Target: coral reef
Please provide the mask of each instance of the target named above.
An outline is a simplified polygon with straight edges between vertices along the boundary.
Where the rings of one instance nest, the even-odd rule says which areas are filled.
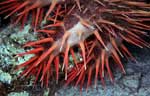
[[[114,79],[112,69],[118,67],[121,69],[122,73],[126,73],[122,63],[121,58],[129,59],[136,61],[130,52],[129,52],[125,43],[131,44],[141,48],[146,47],[150,47],[150,44],[143,39],[143,37],[149,37],[148,32],[149,32],[150,26],[148,22],[150,21],[150,16],[149,9],[150,5],[145,3],[141,0],[136,1],[124,0],[69,0],[71,1],[63,0],[44,0],[43,2],[40,0],[25,0],[21,1],[15,0],[8,0],[0,3],[0,5],[4,5],[1,9],[1,14],[10,10],[14,10],[5,17],[7,17],[13,14],[18,13],[16,23],[17,23],[22,19],[23,26],[29,12],[37,10],[37,12],[32,15],[35,20],[32,20],[36,32],[39,33],[39,40],[26,43],[24,46],[26,49],[32,47],[33,49],[23,53],[18,54],[17,56],[23,56],[29,54],[35,54],[32,58],[25,62],[20,65],[18,65],[16,69],[24,68],[24,71],[20,74],[27,77],[32,76],[36,76],[35,82],[40,81],[42,85],[48,86],[50,78],[56,78],[57,84],[60,78],[59,76],[62,72],[67,85],[73,82],[75,86],[80,85],[81,90],[83,86],[85,81],[87,81],[87,88],[91,85],[93,77],[95,86],[97,85],[97,80],[101,79],[103,86],[104,84],[104,77],[108,75],[112,83]],[[40,24],[44,18],[45,24]],[[50,5],[49,10],[44,7],[47,6]],[[2,10],[6,7],[11,9],[6,10]],[[46,10],[45,14],[41,10]],[[13,5],[16,6],[9,7]],[[44,14],[45,16],[40,16]],[[19,9],[22,8],[22,10]]]

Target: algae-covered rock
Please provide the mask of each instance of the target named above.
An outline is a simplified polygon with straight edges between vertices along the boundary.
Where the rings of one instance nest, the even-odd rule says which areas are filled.
[[[8,73],[4,72],[1,70],[0,71],[0,80],[3,84],[4,83],[10,84],[12,80],[12,76]]]
[[[24,88],[27,88],[29,86],[34,86],[30,83],[32,80],[28,83],[27,80],[26,80],[22,78],[18,78],[20,73],[21,71],[22,73],[22,69],[18,70],[15,70],[16,65],[18,65],[26,61],[32,57],[34,55],[27,55],[20,57],[17,56],[17,54],[24,52],[27,50],[29,50],[32,48],[24,49],[23,46],[26,42],[32,41],[37,39],[36,33],[30,32],[30,25],[25,25],[24,29],[22,30],[19,29],[19,27],[13,27],[9,26],[2,29],[4,30],[0,30],[0,81],[1,85],[5,86],[5,88],[1,88],[6,90],[0,90],[0,94],[2,91],[5,91],[1,93],[6,94],[6,95],[3,96],[29,96],[29,93],[25,92],[20,92],[20,91],[24,91],[22,87],[23,86],[27,86]],[[19,90],[20,93],[16,93],[14,92],[19,92],[17,91]],[[9,92],[13,92],[14,93],[11,93],[8,95]],[[19,86],[19,88],[16,87]],[[1,96],[1,94],[0,95]]]
[[[21,92],[16,93],[18,92],[12,92],[9,94],[7,95],[10,96],[30,96],[28,95],[30,94],[25,91]]]

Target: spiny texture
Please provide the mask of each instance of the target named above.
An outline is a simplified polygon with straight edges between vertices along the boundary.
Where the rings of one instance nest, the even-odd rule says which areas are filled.
[[[46,21],[46,19],[49,15],[57,3],[57,2],[61,2],[61,0],[5,0],[7,1],[0,2],[0,6],[3,6],[0,9],[0,14],[7,13],[5,14],[9,14],[4,18],[8,18],[10,16],[14,16],[15,14],[15,20],[13,20],[15,25],[19,23],[20,21],[22,25],[22,29],[24,25],[25,24],[27,19],[29,16],[29,14],[32,14],[32,26],[33,26],[35,30],[37,26],[42,22],[42,21],[44,17]],[[48,6],[50,6],[48,10],[46,10],[44,9]]]
[[[123,73],[125,73],[125,70],[121,61],[121,58],[130,58],[135,61],[134,57],[130,53],[124,43],[126,42],[141,48],[146,47],[150,47],[149,43],[143,40],[142,37],[149,37],[145,31],[149,32],[150,26],[148,22],[150,21],[150,5],[145,3],[140,0],[78,0],[62,0],[62,2],[58,0],[53,0],[58,2],[56,6],[54,3],[51,4],[55,6],[51,7],[51,16],[47,18],[47,24],[42,27],[43,28],[36,31],[40,33],[40,40],[32,42],[27,43],[24,47],[31,47],[35,48],[25,53],[17,54],[20,56],[28,54],[34,54],[36,55],[26,62],[18,66],[17,68],[25,68],[21,75],[28,76],[32,75],[36,76],[36,83],[39,79],[44,84],[48,86],[48,82],[51,78],[55,78],[58,83],[60,71],[64,72],[65,76],[64,77],[67,85],[75,81],[75,86],[80,85],[80,88],[82,88],[85,81],[87,81],[87,89],[91,84],[91,82],[94,76],[95,84],[97,84],[97,80],[101,79],[103,85],[104,83],[104,76],[108,75],[111,81],[113,81],[113,75],[112,68],[115,64],[120,68]],[[71,56],[73,59],[73,63],[70,59]],[[77,58],[79,55],[80,59]],[[39,1],[41,0],[34,0]]]

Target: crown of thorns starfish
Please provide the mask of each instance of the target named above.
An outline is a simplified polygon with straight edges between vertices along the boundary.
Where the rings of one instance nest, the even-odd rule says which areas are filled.
[[[40,79],[43,85],[48,86],[48,82],[51,78],[55,77],[57,83],[59,80],[59,76],[61,70],[65,75],[64,77],[67,85],[74,81],[75,81],[75,86],[79,85],[82,89],[84,82],[87,78],[87,88],[90,86],[92,78],[95,77],[95,85],[97,84],[97,80],[101,79],[103,86],[104,84],[104,76],[108,75],[111,81],[113,82],[112,66],[117,65],[125,74],[125,70],[122,63],[121,58],[130,58],[135,61],[136,61],[132,55],[128,50],[126,45],[124,43],[126,42],[141,48],[146,47],[150,47],[150,44],[143,39],[143,37],[149,37],[145,31],[149,32],[150,26],[148,23],[150,20],[150,5],[140,1],[132,0],[8,0],[0,3],[3,7],[0,8],[0,13],[11,11],[6,17],[12,16],[13,14],[17,13],[17,23],[22,19],[23,26],[30,11],[31,11],[33,15],[32,21],[36,32],[40,32],[40,39],[37,41],[28,42],[24,47],[33,47],[33,49],[24,53],[17,54],[21,56],[28,54],[34,54],[33,58],[20,65],[16,69],[25,68],[21,75],[25,76],[29,76],[34,75],[36,78],[35,83]],[[41,28],[37,28],[43,20],[45,20],[48,22]],[[50,6],[48,9],[44,6]],[[72,60],[69,59],[72,58]]]

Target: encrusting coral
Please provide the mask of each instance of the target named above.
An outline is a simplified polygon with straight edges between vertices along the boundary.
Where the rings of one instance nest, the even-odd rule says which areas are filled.
[[[28,54],[34,54],[34,57],[22,64],[16,67],[18,68],[16,69],[25,68],[21,75],[25,76],[29,76],[34,75],[36,78],[35,83],[40,79],[43,85],[48,86],[48,81],[52,78],[56,78],[56,82],[59,82],[59,77],[60,71],[64,72],[65,76],[66,85],[67,85],[74,81],[75,82],[75,86],[80,85],[80,88],[82,88],[85,80],[87,83],[87,89],[91,84],[92,78],[95,77],[95,85],[97,84],[97,80],[101,79],[103,86],[104,84],[104,76],[108,75],[111,81],[113,82],[113,78],[112,67],[114,63],[120,68],[123,73],[126,73],[122,63],[121,58],[130,58],[135,61],[134,57],[132,55],[128,50],[124,42],[126,42],[141,48],[146,47],[150,47],[150,44],[143,39],[143,37],[149,37],[146,32],[147,30],[149,33],[150,26],[148,22],[150,21],[150,4],[146,4],[141,0],[19,0],[8,0],[0,3],[0,5],[5,5],[0,9],[2,14],[3,13],[10,10],[3,10],[6,7],[13,11],[6,16],[7,17],[12,15],[17,12],[19,17],[16,22],[18,22],[18,19],[23,17],[26,18],[26,15],[30,13],[28,12],[37,10],[36,14],[32,17],[36,17],[35,21],[36,32],[39,32],[39,41],[28,42],[24,47],[33,47],[33,49],[24,53],[17,54],[21,56]],[[44,17],[47,22],[48,23],[43,26],[38,25],[37,22],[41,22],[43,19],[41,15],[45,15]],[[43,7],[50,5],[48,12],[45,7],[44,11],[45,9],[47,14],[40,13]],[[73,64],[70,64],[70,57],[74,58],[73,59]],[[81,60],[78,60],[76,56],[78,52]],[[40,26],[38,30],[36,26]]]

